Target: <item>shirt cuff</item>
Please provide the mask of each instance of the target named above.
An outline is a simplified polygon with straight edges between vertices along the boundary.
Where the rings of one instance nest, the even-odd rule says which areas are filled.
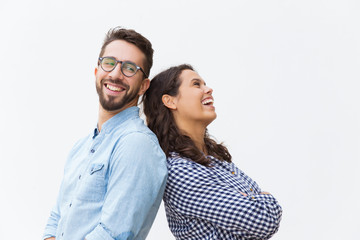
[[[85,239],[88,240],[114,240],[114,238],[110,236],[110,234],[99,224],[92,232],[87,235],[86,235]]]
[[[43,235],[43,238],[41,239],[46,239],[51,237],[55,237],[56,235],[56,228],[52,227],[46,227],[45,231]]]
[[[44,240],[52,237],[56,237],[53,235],[45,234],[47,235],[44,235],[42,239],[44,239]]]

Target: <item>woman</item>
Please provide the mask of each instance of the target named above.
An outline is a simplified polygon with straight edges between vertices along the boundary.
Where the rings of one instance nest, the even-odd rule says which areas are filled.
[[[261,191],[258,185],[231,162],[231,156],[225,146],[218,144],[210,138],[207,132],[207,127],[216,117],[212,94],[213,90],[207,86],[204,81],[194,70],[190,65],[183,64],[164,71],[155,76],[144,96],[144,112],[147,118],[148,126],[158,137],[160,144],[168,159],[168,179],[163,199],[165,204],[166,213],[170,229],[176,238],[185,240],[202,239],[268,239],[277,231],[281,217],[282,211],[274,197],[268,193]]]

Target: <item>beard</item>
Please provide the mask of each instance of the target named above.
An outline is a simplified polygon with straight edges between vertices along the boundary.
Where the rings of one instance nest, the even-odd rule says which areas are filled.
[[[122,85],[125,89],[125,93],[123,97],[105,95],[103,91],[104,86],[103,81],[107,79],[102,79],[99,85],[97,83],[96,85],[96,89],[99,97],[99,101],[103,109],[107,111],[114,111],[122,109],[125,106],[136,98],[140,89],[140,86],[138,86],[130,92],[129,90],[129,86],[125,84],[120,81],[116,80],[111,81],[112,83]]]

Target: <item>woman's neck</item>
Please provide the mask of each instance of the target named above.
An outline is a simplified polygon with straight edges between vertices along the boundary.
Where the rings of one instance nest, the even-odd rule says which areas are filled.
[[[195,145],[199,150],[205,154],[207,154],[204,138],[206,130],[206,126],[205,126],[202,124],[191,123],[186,124],[182,123],[177,123],[178,128],[188,136],[191,138]]]

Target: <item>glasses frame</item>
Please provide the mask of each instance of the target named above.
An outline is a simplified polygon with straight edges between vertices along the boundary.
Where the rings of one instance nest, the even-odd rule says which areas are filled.
[[[99,57],[99,64],[101,67],[103,71],[108,72],[112,72],[116,67],[119,62],[121,65],[120,69],[123,75],[127,77],[131,77],[135,75],[138,71],[139,70],[143,73],[146,78],[148,78],[147,74],[146,74],[142,68],[133,62],[129,61],[122,61],[115,59],[117,58],[111,57]],[[130,76],[124,73],[122,68],[123,64],[123,63],[127,63],[132,64],[136,67],[136,70],[134,74]],[[114,67],[110,70],[105,70],[102,65],[102,61],[106,58],[114,59],[115,63]]]

